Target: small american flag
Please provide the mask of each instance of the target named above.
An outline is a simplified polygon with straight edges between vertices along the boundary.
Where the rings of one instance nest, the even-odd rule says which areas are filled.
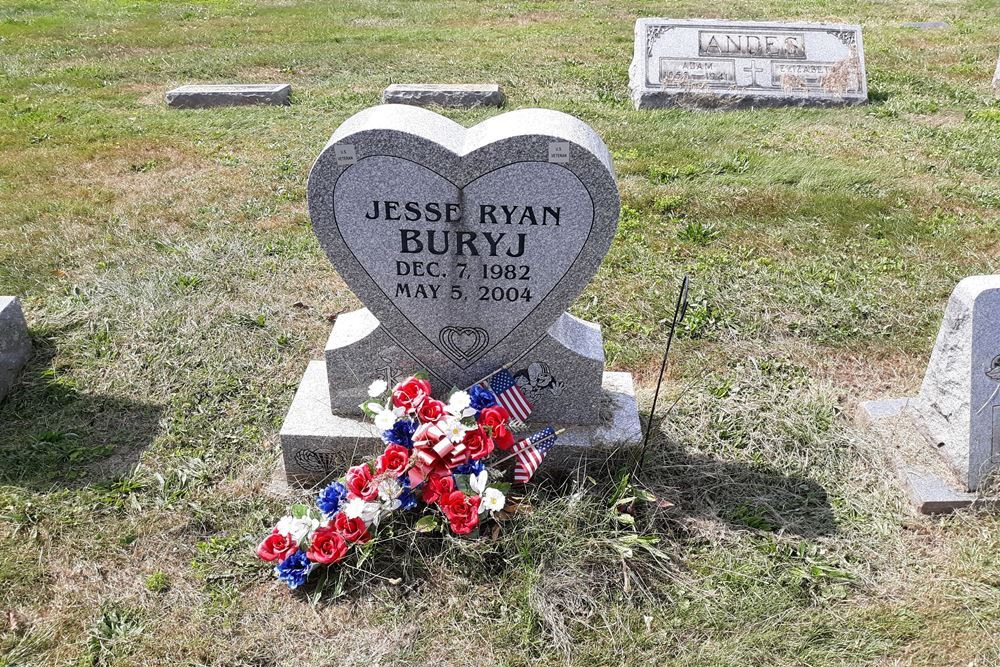
[[[512,418],[518,422],[525,422],[532,411],[532,406],[528,401],[512,375],[507,369],[502,369],[489,379],[489,387],[496,397],[498,401],[510,414]]]
[[[548,427],[516,443],[514,450],[516,462],[514,476],[514,482],[523,484],[528,482],[543,460],[548,451],[554,446],[557,440],[557,436],[553,428]]]

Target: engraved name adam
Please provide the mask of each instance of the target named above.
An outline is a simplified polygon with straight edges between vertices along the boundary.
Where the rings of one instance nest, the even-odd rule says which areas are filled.
[[[796,59],[806,59],[803,33],[768,33],[699,31],[699,56],[721,56]]]

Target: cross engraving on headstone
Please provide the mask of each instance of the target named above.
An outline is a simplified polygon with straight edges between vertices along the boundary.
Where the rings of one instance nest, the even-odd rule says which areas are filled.
[[[757,64],[755,60],[751,60],[749,65],[741,68],[745,72],[751,74],[752,79],[751,86],[756,87],[765,87],[757,81],[757,73],[763,73],[765,69]]]

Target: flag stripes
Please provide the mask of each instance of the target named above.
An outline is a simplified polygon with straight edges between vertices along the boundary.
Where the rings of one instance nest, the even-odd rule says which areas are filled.
[[[515,459],[514,482],[523,484],[528,482],[541,464],[546,454],[556,442],[557,436],[553,428],[548,427],[518,442],[514,447]]]
[[[499,403],[511,414],[512,421],[525,423],[532,410],[532,406],[528,401],[512,375],[507,369],[501,369],[488,380],[488,388],[494,393]]]

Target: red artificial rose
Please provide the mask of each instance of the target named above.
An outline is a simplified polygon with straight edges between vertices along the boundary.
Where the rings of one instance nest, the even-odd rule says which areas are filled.
[[[317,530],[314,535],[306,555],[309,560],[321,564],[329,564],[339,561],[347,554],[348,544],[344,536],[332,527],[328,526]]]
[[[436,422],[445,416],[445,405],[441,401],[431,398],[427,398],[422,402],[417,410],[417,415],[422,422]]]
[[[452,475],[446,473],[428,477],[424,485],[422,492],[422,499],[425,503],[430,504],[438,502],[444,497],[455,490],[454,480]]]
[[[442,498],[439,504],[442,510],[449,521],[452,532],[459,535],[469,534],[479,523],[479,507],[481,499],[479,496],[467,496],[461,491],[452,491]]]
[[[481,427],[487,428],[496,446],[503,450],[509,450],[515,443],[515,438],[508,428],[509,419],[509,415],[506,409],[498,405],[486,408],[480,411],[478,422]]]
[[[290,536],[281,534],[275,529],[272,534],[264,539],[257,549],[258,556],[263,560],[268,561],[283,560],[297,551],[298,545]]]
[[[372,475],[371,470],[367,464],[363,464],[349,468],[345,476],[345,485],[348,490],[350,496],[357,497],[367,501],[373,500],[377,496],[378,492],[377,481]]]
[[[478,428],[468,431],[463,442],[467,449],[468,458],[472,460],[479,460],[491,454],[494,448],[494,442],[480,426]]]
[[[382,455],[377,458],[376,475],[388,475],[394,477],[399,477],[405,472],[409,462],[409,451],[406,447],[396,444],[389,444]]]
[[[419,407],[426,397],[430,396],[431,390],[430,384],[427,380],[410,377],[397,385],[393,390],[392,395],[393,406],[405,409],[408,412]]]
[[[365,524],[364,520],[359,517],[352,518],[348,518],[345,513],[340,512],[335,515],[334,520],[332,525],[334,530],[340,534],[347,542],[356,543],[366,543],[371,537]]]

